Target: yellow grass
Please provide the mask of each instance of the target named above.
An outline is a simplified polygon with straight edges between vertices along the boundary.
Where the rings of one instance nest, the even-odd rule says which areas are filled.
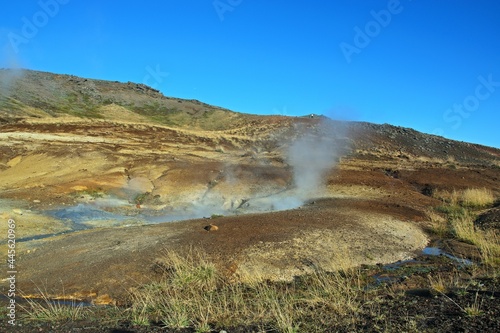
[[[437,208],[439,211],[446,214],[447,220],[446,224],[436,213],[429,212],[433,230],[438,234],[442,236],[449,232],[460,240],[477,246],[480,251],[483,263],[495,268],[500,267],[500,237],[498,231],[494,230],[480,230],[475,227],[474,222],[476,215],[473,210],[481,208],[492,206],[496,199],[492,191],[485,188],[469,188],[471,189],[449,191],[443,190],[435,190],[432,196],[442,201],[446,204]]]
[[[433,232],[437,235],[441,237],[445,237],[448,232],[448,225],[447,221],[444,217],[432,210],[428,210],[426,213],[427,215],[430,219],[430,227]]]
[[[433,193],[433,197],[442,201],[452,206],[460,205],[466,207],[478,208],[483,207],[491,206],[495,201],[495,197],[492,191],[488,189],[484,188],[469,188],[471,189],[449,191],[445,190],[435,190]]]
[[[475,228],[474,221],[475,215],[466,210],[463,213],[452,217],[450,223],[452,231],[458,239],[468,243],[476,245],[480,250],[483,262],[493,267],[500,267],[500,237],[498,231],[494,230],[487,230],[485,231]]]
[[[447,159],[431,157],[423,156],[418,156],[413,158],[415,159],[413,160],[423,163],[443,164],[453,164],[457,163],[454,157],[453,156],[449,156]]]
[[[214,325],[227,327],[260,323],[266,327],[272,327],[277,332],[295,332],[310,331],[310,323],[304,322],[302,318],[315,318],[333,314],[338,322],[350,320],[361,306],[361,297],[363,290],[360,286],[360,272],[356,270],[333,272],[319,271],[290,283],[272,283],[264,281],[249,283],[234,282],[222,276],[219,269],[202,254],[193,251],[184,256],[174,252],[167,252],[159,265],[164,268],[165,273],[161,281],[145,285],[131,293],[132,306],[128,317],[134,324],[145,326],[153,322],[162,322],[167,328],[176,329],[191,327],[200,332],[208,332]],[[319,313],[313,309],[322,309]]]
[[[436,276],[438,277],[429,276],[429,279],[431,290],[442,294],[447,292],[448,288],[448,286],[444,279],[443,279],[441,275]]]
[[[462,203],[467,206],[476,207],[483,207],[491,205],[494,203],[495,199],[492,191],[483,187],[482,189],[467,189],[462,192],[461,199]]]
[[[24,312],[23,317],[30,321],[53,322],[72,321],[84,319],[87,316],[92,313],[91,308],[79,305],[77,301],[70,301],[70,304],[63,304],[63,302],[50,298],[47,292],[37,288],[41,297],[40,299],[34,299],[26,298],[27,305],[20,305],[20,307]]]

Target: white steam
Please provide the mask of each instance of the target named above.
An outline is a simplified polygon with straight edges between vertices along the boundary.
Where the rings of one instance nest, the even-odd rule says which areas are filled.
[[[288,162],[293,171],[293,177],[296,188],[300,195],[307,196],[313,194],[324,185],[325,177],[328,171],[332,169],[336,164],[337,156],[335,146],[335,142],[325,133],[316,134],[308,133],[295,141],[290,147],[288,153]]]
[[[318,124],[309,128],[296,129],[300,133],[296,139],[287,146],[286,153],[286,159],[289,166],[291,167],[293,176],[293,187],[285,190],[273,195],[268,195],[250,200],[250,207],[255,211],[283,210],[296,208],[302,205],[307,201],[319,197],[323,195],[328,174],[336,165],[341,151],[338,138],[343,138],[345,133],[345,127],[340,123],[335,123],[327,118]]]
[[[14,84],[16,80],[20,79],[23,75],[24,71],[22,69],[16,68],[0,68],[0,91],[3,96],[9,96],[12,85]]]

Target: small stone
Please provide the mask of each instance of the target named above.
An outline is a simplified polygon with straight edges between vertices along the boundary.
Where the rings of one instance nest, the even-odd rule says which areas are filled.
[[[13,211],[14,213],[19,215],[23,215],[23,213],[21,209],[13,209]]]
[[[218,226],[217,226],[213,224],[209,224],[209,225],[204,227],[205,230],[210,232],[211,231],[217,231],[219,229]]]
[[[39,203],[42,201],[38,200],[33,200],[33,203]]]

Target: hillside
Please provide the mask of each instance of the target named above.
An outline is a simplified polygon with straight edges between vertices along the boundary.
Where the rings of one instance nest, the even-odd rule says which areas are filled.
[[[285,139],[291,126],[308,124],[317,122],[304,119],[276,116],[258,116],[233,112],[229,110],[209,105],[196,100],[188,100],[164,96],[159,91],[145,85],[129,82],[125,83],[81,78],[70,75],[64,75],[28,70],[17,71],[0,68],[0,82],[2,86],[0,93],[0,123],[7,123],[24,119],[55,118],[72,116],[84,119],[106,120],[112,122],[134,122],[153,126],[158,125],[195,130],[204,130],[217,131],[224,135],[244,137],[260,137],[267,140],[276,136],[276,131],[285,133]],[[392,126],[387,124],[381,125],[366,123],[349,122],[342,124],[342,139],[349,140],[349,146],[354,150],[362,150],[369,154],[373,152],[404,157],[416,156],[470,163],[489,164],[498,162],[499,150],[477,145],[449,140],[440,137],[424,134],[411,129]]]
[[[427,246],[438,246],[454,256],[478,260],[478,247],[444,232],[439,237],[435,231],[437,221],[446,221],[442,205],[460,201],[464,193],[478,191],[492,198],[474,214],[485,214],[483,225],[495,227],[500,193],[500,149],[450,140],[406,128],[360,122],[341,122],[318,116],[290,117],[273,115],[263,116],[243,114],[195,101],[163,96],[160,92],[141,84],[103,81],[26,70],[19,74],[0,69],[0,216],[2,220],[15,219],[17,227],[17,264],[22,275],[17,286],[27,294],[38,295],[40,283],[51,297],[69,296],[97,303],[128,304],[131,289],[156,277],[166,250],[185,251],[190,248],[199,249],[217,263],[231,280],[246,282],[256,276],[269,281],[288,281],[317,269],[332,271],[339,265],[339,254],[349,253],[349,267],[392,263],[423,256],[422,251]],[[412,282],[416,288],[429,281],[417,273]],[[7,235],[7,224],[0,224],[0,233]],[[1,240],[0,251],[7,252],[7,242]],[[217,224],[218,231],[210,231],[209,223]],[[8,287],[4,279],[0,285],[3,291]]]
[[[206,129],[220,129],[234,127],[242,115],[197,101],[166,97],[158,91],[144,84],[139,84],[130,82],[124,83],[82,78],[70,75],[62,75],[29,70],[20,70],[16,71],[4,69],[0,71],[0,81],[3,85],[0,97],[0,120],[5,122],[25,117],[59,117],[67,115],[91,119],[109,119],[125,121],[129,120],[176,126],[188,126]]]

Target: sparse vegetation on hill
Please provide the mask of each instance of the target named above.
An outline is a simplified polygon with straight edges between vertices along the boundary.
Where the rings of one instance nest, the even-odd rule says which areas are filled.
[[[116,105],[145,118],[152,123],[174,126],[186,126],[210,129],[227,129],[233,127],[238,121],[241,116],[225,109],[208,105],[195,100],[186,100],[164,96],[158,91],[144,84],[124,83],[113,81],[94,80],[81,78],[70,75],[63,75],[27,70],[0,70],[0,82],[7,82],[8,86],[0,92],[0,116],[6,121],[18,119],[24,117],[59,117],[67,115],[95,119],[102,119],[106,116],[103,108],[109,105]],[[127,120],[127,115],[123,113],[123,118],[116,114],[116,120]]]
[[[4,69],[0,71],[0,82],[8,82],[0,92],[0,122],[15,122],[22,119],[72,116],[84,119],[105,119],[118,122],[128,121],[212,131],[217,131],[244,139],[259,137],[265,143],[283,144],[280,140],[292,139],[303,128],[309,127],[328,118],[322,117],[310,118],[306,117],[260,116],[238,113],[219,107],[209,105],[196,100],[188,100],[165,96],[158,91],[143,84],[87,79],[74,76],[26,70],[15,71]],[[412,129],[393,126],[386,124],[378,125],[361,122],[353,122],[342,125],[343,129],[338,132],[338,138],[348,150],[357,151],[366,156],[374,156],[383,155],[402,160],[415,159],[433,164],[446,164],[451,168],[457,168],[462,163],[475,163],[490,167],[497,166],[500,161],[500,153],[492,148],[460,142],[455,142],[439,137],[420,133]],[[120,112],[109,112],[114,108]]]

